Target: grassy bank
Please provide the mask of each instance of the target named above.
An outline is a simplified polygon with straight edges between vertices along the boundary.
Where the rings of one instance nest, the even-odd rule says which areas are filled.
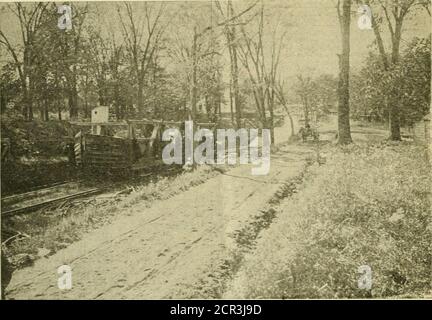
[[[273,224],[263,232],[254,252],[246,258],[243,265],[226,296],[248,298],[310,298],[420,296],[430,291],[432,258],[431,249],[432,238],[430,172],[430,166],[426,148],[403,143],[391,144],[357,145],[330,149],[324,166],[312,166],[297,194],[287,200],[281,207]],[[372,290],[359,289],[358,282],[361,275],[357,269],[363,265],[369,265],[372,271]]]

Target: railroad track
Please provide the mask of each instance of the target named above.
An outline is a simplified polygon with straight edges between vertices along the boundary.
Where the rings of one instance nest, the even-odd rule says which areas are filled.
[[[13,215],[22,213],[26,212],[30,212],[46,206],[54,203],[59,202],[66,200],[70,200],[82,197],[93,195],[99,193],[100,193],[104,190],[96,188],[91,190],[76,193],[71,195],[60,197],[41,202],[36,204],[18,208],[10,209],[11,210],[2,211],[2,217],[8,217]]]
[[[76,182],[56,183],[43,188],[1,198],[1,214],[2,218],[8,218],[20,214],[26,214],[50,205],[53,204],[80,198],[84,198],[90,196],[102,193],[111,189],[119,188],[119,185],[115,186],[112,185],[108,186],[105,185],[101,187],[87,186],[81,181]],[[160,176],[176,174],[183,170],[177,168],[170,168],[161,172],[158,169],[157,171],[145,174],[137,175],[129,183],[137,183],[137,180],[144,178],[149,179],[155,176],[161,175]]]
[[[57,182],[43,187],[18,194],[2,197],[1,198],[1,216],[4,218],[20,214],[29,213],[55,203],[94,195],[112,189],[112,186],[94,187],[85,186],[83,181],[77,181],[75,182]],[[154,176],[169,176],[182,172],[182,167],[171,167],[167,169],[166,166],[160,166],[155,166],[154,171],[146,174],[135,174],[133,178],[128,182],[133,184],[143,178],[151,178]],[[228,154],[227,150],[224,155],[224,161]],[[139,172],[141,168],[135,168],[135,172]]]
[[[2,203],[5,202],[9,202],[23,197],[27,195],[30,195],[35,192],[41,190],[49,190],[58,187],[58,186],[67,184],[69,182],[61,181],[63,182],[58,182],[46,185],[43,185],[29,190],[21,193],[9,195],[10,196],[3,196],[1,199]]]
[[[107,188],[84,187],[78,182],[70,182],[33,191],[2,198],[2,210],[1,214],[2,218],[10,217],[18,214],[29,213],[36,210],[55,203],[75,199],[97,194],[102,192]]]

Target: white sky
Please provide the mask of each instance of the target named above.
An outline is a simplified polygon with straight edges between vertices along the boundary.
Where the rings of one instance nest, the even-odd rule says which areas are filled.
[[[265,3],[268,14],[267,19],[269,26],[281,20],[280,28],[286,30],[287,34],[285,41],[285,47],[282,53],[281,66],[281,73],[283,77],[289,79],[300,73],[316,74],[325,73],[337,74],[338,66],[336,53],[340,53],[340,31],[335,6],[338,0],[266,0]],[[370,50],[369,46],[375,38],[372,30],[360,30],[357,26],[358,16],[353,16],[351,24],[351,68],[359,68]],[[408,42],[413,36],[426,36],[430,33],[431,23],[429,15],[423,10],[410,15],[404,26],[402,46]],[[114,4],[100,3],[101,13],[98,18],[109,27],[119,24]],[[10,14],[5,15],[4,11],[0,11],[0,27],[6,34],[18,36],[18,23]],[[235,1],[237,8],[246,8],[249,2],[239,0]],[[4,62],[6,58],[4,50],[0,50],[0,63]],[[383,38],[388,42],[388,31],[384,29]],[[352,11],[357,11],[357,5],[353,5]],[[173,7],[178,4],[172,3],[167,5]],[[190,5],[191,11],[194,6]]]

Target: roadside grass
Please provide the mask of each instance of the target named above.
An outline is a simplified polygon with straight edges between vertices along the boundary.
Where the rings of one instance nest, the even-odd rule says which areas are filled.
[[[243,265],[223,296],[230,298],[352,298],[417,297],[426,295],[431,291],[432,242],[431,203],[431,170],[427,148],[402,142],[396,143],[383,142],[373,144],[367,143],[329,149],[326,165],[312,165],[297,193],[282,203],[272,224],[260,234],[255,251],[245,257]],[[371,290],[359,289],[358,282],[362,275],[359,271],[359,266],[369,265],[373,273]]]
[[[113,221],[122,215],[131,214],[131,210],[134,205],[138,205],[142,208],[151,206],[155,201],[167,199],[204,182],[219,173],[208,166],[198,166],[195,171],[185,172],[173,177],[162,177],[154,181],[130,189],[125,193],[116,193],[99,196],[93,198],[77,200],[58,205],[50,209],[46,208],[26,215],[19,215],[3,222],[2,230],[12,234],[18,231],[29,236],[16,239],[7,246],[7,256],[17,268],[26,266],[41,256],[53,254],[57,251],[82,238],[84,234]],[[7,240],[3,237],[2,241]]]

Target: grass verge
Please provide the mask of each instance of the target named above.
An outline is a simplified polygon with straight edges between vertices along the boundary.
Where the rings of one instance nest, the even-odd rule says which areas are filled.
[[[245,258],[243,265],[226,293],[226,297],[247,298],[352,298],[371,297],[375,298],[394,297],[420,297],[431,292],[432,241],[430,167],[427,148],[403,143],[393,144],[381,143],[335,147],[324,166],[312,165],[298,193],[286,199],[270,227],[262,232],[257,242],[256,250]],[[372,273],[372,285],[370,289],[360,289],[358,283],[362,276],[358,268],[365,265],[370,266]]]

